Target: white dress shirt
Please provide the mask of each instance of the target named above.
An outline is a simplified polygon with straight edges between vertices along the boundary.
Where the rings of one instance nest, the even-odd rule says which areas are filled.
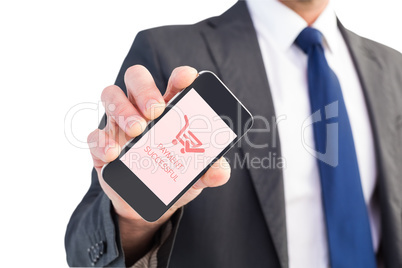
[[[307,73],[307,56],[294,44],[294,40],[307,24],[298,14],[276,0],[248,0],[247,2],[257,34],[269,82],[275,110],[278,121],[278,128],[281,144],[281,152],[286,164],[283,171],[285,194],[289,264],[290,268],[300,267],[304,268],[329,267],[329,256],[317,160],[311,153],[311,148],[314,149],[313,128],[309,119],[311,114],[308,90]],[[369,214],[374,248],[377,252],[380,236],[379,215],[378,205],[373,197],[377,174],[373,138],[368,114],[361,86],[349,52],[344,40],[337,26],[336,15],[329,4],[312,26],[320,31],[324,37],[324,48],[327,61],[339,79],[353,134],[363,191]]]

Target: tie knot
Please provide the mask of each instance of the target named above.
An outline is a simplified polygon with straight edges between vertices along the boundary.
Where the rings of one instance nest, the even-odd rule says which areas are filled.
[[[322,46],[322,33],[316,29],[309,27],[305,27],[307,28],[303,29],[296,39],[295,41],[296,45],[297,45],[307,54],[313,46],[317,45]]]

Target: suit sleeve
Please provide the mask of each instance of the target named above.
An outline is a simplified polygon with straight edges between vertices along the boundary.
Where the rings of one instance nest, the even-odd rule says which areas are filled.
[[[121,267],[125,266],[123,253],[121,245],[116,215],[110,200],[103,191],[98,180],[97,173],[93,168],[90,188],[72,215],[66,231],[65,240],[65,244],[68,266],[98,266]],[[144,65],[152,74],[156,84],[163,94],[166,86],[168,77],[162,73],[158,59],[158,55],[153,46],[149,31],[142,31],[137,35],[129,52],[123,63],[115,83],[118,86],[127,94],[124,82],[124,73],[131,66],[137,64]],[[157,258],[158,262],[158,267],[166,267],[168,264],[175,237],[182,213],[182,208],[171,217],[172,230],[162,244],[158,246]],[[99,125],[100,130],[106,126],[107,119],[105,114]]]

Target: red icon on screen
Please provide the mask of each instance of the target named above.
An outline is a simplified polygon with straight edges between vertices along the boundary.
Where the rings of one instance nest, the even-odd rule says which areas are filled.
[[[184,115],[185,122],[184,126],[176,136],[176,139],[175,139],[171,142],[175,145],[179,142],[185,147],[180,150],[184,155],[184,153],[189,152],[198,153],[202,153],[206,150],[202,148],[198,148],[202,145],[202,142],[188,129],[189,127],[189,121],[187,115]]]

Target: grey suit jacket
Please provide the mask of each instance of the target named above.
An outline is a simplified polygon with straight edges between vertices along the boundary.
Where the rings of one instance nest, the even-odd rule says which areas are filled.
[[[272,162],[280,160],[281,151],[278,133],[274,125],[275,114],[267,78],[255,31],[245,1],[239,1],[223,15],[205,20],[194,25],[162,27],[138,33],[115,83],[125,91],[123,76],[126,69],[133,64],[142,64],[150,70],[159,88],[163,91],[172,70],[177,66],[188,65],[201,70],[207,69],[215,72],[256,117],[253,129],[267,128],[259,117],[266,117],[270,124],[265,132],[254,131],[247,136],[253,144],[260,145],[257,149],[244,142],[227,154],[232,167],[231,178],[227,185],[214,189],[207,189],[197,198],[174,215],[172,219],[173,231],[158,252],[158,267],[273,267],[288,267],[287,242],[283,178],[281,166]],[[338,24],[351,52],[364,92],[374,135],[378,169],[377,195],[381,209],[382,236],[379,254],[387,267],[402,267],[402,72],[402,55],[396,51],[358,36]],[[75,266],[124,266],[124,259],[120,243],[118,227],[110,202],[99,186],[97,175],[93,171],[91,187],[72,216],[68,226],[65,241],[68,264]],[[247,166],[247,160],[265,158],[271,158],[271,166],[263,168],[254,168]]]

